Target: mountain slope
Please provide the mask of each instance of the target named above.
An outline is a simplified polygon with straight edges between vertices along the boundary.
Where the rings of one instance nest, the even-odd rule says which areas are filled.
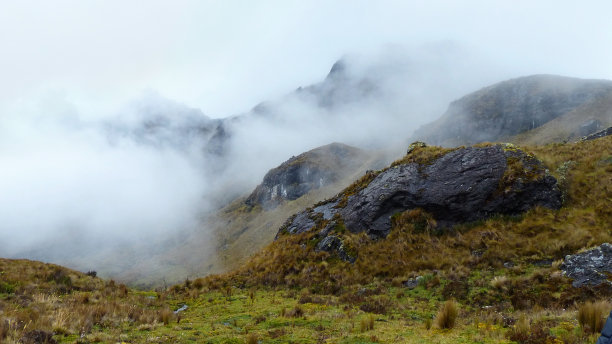
[[[261,206],[265,208],[274,208],[284,201],[294,200],[302,196],[311,190],[321,188],[345,178],[356,170],[368,157],[364,151],[344,144],[333,143],[301,154],[288,160],[279,166],[269,171],[264,177],[263,181],[251,194],[244,203],[253,206]]]
[[[197,230],[177,238],[162,251],[156,252],[154,259],[134,262],[122,272],[116,272],[114,277],[142,287],[147,287],[179,282],[187,276],[192,277],[225,272],[239,266],[250,256],[272,241],[278,228],[291,215],[304,209],[312,204],[334,195],[367,170],[380,168],[390,161],[384,152],[366,151],[339,143],[333,143],[309,151],[293,157],[268,172],[261,183],[247,196],[239,197],[226,206],[206,216],[201,225],[202,231]]]
[[[590,134],[593,129],[597,130],[612,126],[612,92],[606,95],[588,102],[550,121],[539,127],[514,136],[507,139],[513,143],[534,145],[554,142],[575,141],[584,136]],[[581,127],[587,125],[587,131],[582,131]],[[588,126],[589,123],[595,123],[595,126]]]
[[[387,163],[389,159],[383,152],[367,152],[343,144],[331,144],[317,148],[290,159],[279,166],[271,170],[267,176],[277,176],[281,180],[290,180],[295,174],[296,170],[304,172],[315,166],[329,177],[326,183],[320,184],[321,177],[316,178],[314,187],[294,199],[286,199],[281,202],[275,202],[276,206],[271,209],[267,208],[261,203],[253,202],[257,195],[267,194],[261,190],[266,187],[266,177],[247,199],[241,198],[221,210],[207,222],[213,228],[219,245],[216,258],[221,260],[221,264],[213,268],[217,271],[227,271],[238,267],[249,257],[266,245],[274,238],[276,231],[289,216],[315,203],[332,196],[341,190],[366,171],[379,168]],[[271,183],[267,187],[271,190],[278,184]]]
[[[293,235],[281,235],[278,240],[258,254],[243,267],[227,276],[236,283],[297,286],[309,286],[326,290],[368,281],[374,276],[387,281],[433,269],[451,271],[453,266],[491,266],[499,269],[504,262],[518,260],[559,259],[583,247],[599,244],[612,240],[612,215],[609,205],[612,188],[610,157],[612,137],[571,144],[527,148],[544,162],[544,167],[555,174],[560,181],[560,186],[566,200],[565,206],[559,210],[538,207],[517,218],[495,217],[466,226],[455,226],[446,234],[432,236],[433,229],[422,231],[431,227],[432,215],[417,213],[406,217],[404,221],[395,223],[386,239],[379,240],[367,236],[365,232],[351,233],[349,228],[337,222],[331,231],[343,239],[347,253],[357,253],[359,257],[354,264],[338,260],[334,254],[315,250],[321,237],[316,234],[330,221],[323,216],[315,227],[318,231],[303,231]],[[341,193],[339,197],[352,194],[373,179],[366,176]],[[476,259],[472,254],[475,250],[480,252]],[[321,266],[320,261],[328,262]],[[514,181],[519,183],[522,177]]]
[[[612,91],[612,81],[602,80],[590,80],[548,75],[534,75],[501,82],[467,95],[451,103],[440,119],[417,130],[413,138],[437,145],[450,146],[505,140],[509,137],[537,128],[586,104],[608,96]],[[587,120],[586,118],[577,125]]]
[[[559,210],[537,207],[519,216],[498,216],[436,232],[432,218],[425,212],[412,212],[397,219],[387,238],[370,238],[365,232],[353,233],[338,226],[334,229],[360,257],[352,263],[342,261],[332,252],[318,250],[314,231],[281,236],[238,269],[228,274],[190,280],[156,292],[131,290],[124,286],[53,265],[29,261],[0,259],[0,343],[73,343],[77,342],[182,343],[204,342],[219,343],[263,342],[276,343],[296,342],[391,343],[593,343],[597,337],[579,315],[595,308],[588,301],[609,300],[612,290],[609,283],[573,287],[571,279],[562,274],[560,260],[567,255],[612,240],[612,211],[609,206],[612,193],[612,135],[578,143],[526,147],[558,180],[565,199],[564,206]],[[428,163],[454,151],[431,147],[418,147],[394,166],[417,163],[426,168]],[[340,194],[344,195],[374,181],[367,175]],[[522,178],[530,180],[528,171],[517,170],[515,184]],[[601,301],[595,304],[607,313],[611,304]],[[486,150],[496,146],[483,145],[465,152]],[[449,324],[449,307],[456,311]]]

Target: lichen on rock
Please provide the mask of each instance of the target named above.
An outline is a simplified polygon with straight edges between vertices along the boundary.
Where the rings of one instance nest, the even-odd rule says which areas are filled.
[[[600,285],[606,283],[612,287],[612,283],[608,277],[612,272],[612,244],[605,243],[600,246],[581,253],[566,256],[560,268],[566,276],[573,279],[572,285],[575,287],[580,287],[589,285],[594,286]]]

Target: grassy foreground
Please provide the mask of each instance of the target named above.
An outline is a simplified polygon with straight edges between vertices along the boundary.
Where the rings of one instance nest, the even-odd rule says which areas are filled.
[[[229,288],[221,291],[213,291],[195,281],[178,286],[164,292],[142,292],[50,265],[26,261],[17,261],[10,264],[42,273],[68,277],[76,281],[68,286],[65,279],[47,280],[37,288],[17,293],[5,290],[0,295],[0,306],[3,324],[0,328],[3,343],[16,343],[34,330],[46,330],[59,343],[113,343],[117,342],[138,343],[420,343],[510,343],[513,337],[536,335],[545,337],[532,338],[534,343],[583,343],[594,342],[596,336],[583,331],[577,319],[577,309],[561,310],[533,309],[529,311],[499,311],[492,307],[476,307],[463,304],[456,305],[458,311],[452,328],[444,329],[440,319],[448,315],[443,310],[442,291],[444,282],[436,281],[430,277],[424,278],[415,289],[382,285],[377,283],[364,286],[355,292],[351,301],[342,296],[312,294],[307,290],[285,290]],[[532,273],[548,273],[551,268],[530,267]],[[172,311],[185,305],[187,309],[177,314]],[[482,289],[500,287],[493,282]],[[517,330],[517,325],[525,320],[525,328]],[[36,276],[30,275],[34,284]],[[1,268],[6,268],[6,259]]]

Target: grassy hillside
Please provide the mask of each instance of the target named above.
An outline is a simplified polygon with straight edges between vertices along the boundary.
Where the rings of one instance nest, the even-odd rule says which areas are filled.
[[[519,217],[501,217],[453,227],[450,232],[438,233],[429,214],[416,210],[395,218],[391,234],[385,239],[374,240],[360,234],[343,233],[343,240],[360,256],[353,265],[326,253],[314,251],[312,234],[282,236],[232,272],[184,282],[165,290],[142,292],[52,265],[26,261],[0,260],[0,343],[13,343],[39,329],[54,334],[53,339],[63,343],[110,342],[148,343],[313,343],[593,343],[597,336],[591,328],[596,325],[587,315],[600,320],[612,307],[604,301],[594,305],[587,302],[611,299],[612,289],[608,286],[574,288],[558,267],[564,255],[612,240],[612,136],[586,142],[523,147],[538,157],[558,180],[565,195],[565,205],[559,210],[537,208]],[[349,192],[367,181],[366,176],[345,191]],[[235,214],[246,211],[238,207],[228,212],[228,220]],[[189,307],[176,316],[172,311],[184,305]],[[431,155],[440,154],[440,150],[432,146]],[[278,227],[263,229],[274,234]],[[418,153],[426,161],[427,150]]]
[[[372,240],[361,234],[344,233],[344,238],[350,248],[359,252],[360,259],[354,264],[332,261],[327,253],[314,251],[313,245],[302,246],[315,239],[312,232],[294,236],[284,236],[256,255],[246,266],[227,276],[243,283],[257,283],[276,285],[310,285],[337,281],[345,284],[362,283],[371,280],[373,275],[389,282],[394,278],[408,277],[413,272],[425,269],[449,269],[456,265],[481,267],[488,266],[498,267],[507,261],[522,260],[559,259],[581,248],[598,244],[611,240],[612,209],[609,204],[612,193],[612,167],[610,160],[611,137],[598,140],[573,144],[554,144],[541,147],[525,147],[527,151],[533,152],[558,179],[566,195],[566,205],[559,211],[547,209],[535,209],[522,216],[509,218],[501,217],[454,227],[450,234],[438,235],[427,227],[428,215],[417,210],[396,220],[390,237],[385,240]],[[435,147],[429,147],[433,155],[440,151]],[[473,251],[482,251],[482,256],[474,257]],[[350,192],[355,187],[349,187],[346,192]],[[321,260],[328,263],[321,266]]]
[[[311,190],[296,200],[280,202],[274,209],[264,209],[261,205],[251,206],[245,204],[246,196],[239,198],[206,218],[199,231],[194,232],[169,245],[167,250],[151,261],[139,261],[120,273],[115,273],[116,278],[142,288],[152,288],[180,282],[186,276],[193,278],[213,273],[223,273],[239,267],[252,255],[271,242],[276,234],[278,229],[289,216],[336,194],[368,170],[386,165],[391,159],[384,153],[379,151],[361,152],[358,160],[346,171],[337,171],[338,180],[321,188]],[[324,164],[331,169],[338,168],[338,164],[319,154],[314,157],[306,153],[298,156],[302,159],[307,159],[311,162]],[[155,271],[155,274],[141,274],[140,270]],[[146,264],[145,270],[140,268]],[[311,152],[318,152],[319,148]]]

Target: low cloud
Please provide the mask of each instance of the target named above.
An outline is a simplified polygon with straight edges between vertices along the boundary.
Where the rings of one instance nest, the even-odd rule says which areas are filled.
[[[151,90],[115,109],[92,114],[87,111],[94,106],[70,101],[69,96],[50,93],[3,109],[0,138],[0,236],[8,238],[0,249],[0,256],[32,258],[55,262],[82,269],[93,268],[115,274],[132,261],[149,261],[148,268],[155,269],[155,262],[168,246],[179,245],[189,233],[197,232],[200,237],[211,236],[208,245],[192,253],[192,260],[214,253],[216,246],[210,229],[204,226],[206,216],[238,196],[248,194],[261,180],[267,171],[292,156],[331,142],[341,142],[362,148],[389,151],[398,156],[403,152],[413,131],[441,114],[450,101],[468,92],[504,77],[492,64],[469,53],[455,44],[444,42],[411,49],[391,47],[374,54],[345,56],[329,75],[319,83],[297,89],[236,116],[220,120],[207,117],[202,111],[168,99]]]

